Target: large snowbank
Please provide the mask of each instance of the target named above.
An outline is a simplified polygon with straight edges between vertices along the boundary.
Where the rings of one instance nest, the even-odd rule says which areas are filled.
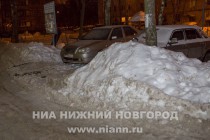
[[[64,80],[65,86],[58,90],[52,91],[48,98],[57,102],[61,102],[69,106],[92,108],[114,110],[161,110],[163,111],[168,110],[181,112],[184,113],[178,117],[185,117],[186,114],[196,118],[209,119],[210,117],[210,68],[210,63],[201,63],[199,60],[186,58],[182,53],[178,53],[155,47],[151,47],[133,42],[129,42],[125,43],[116,43],[97,55],[88,65],[78,69]]]
[[[126,43],[118,43],[114,44],[106,50],[98,54],[88,65],[84,67],[79,69],[65,80],[68,86],[67,90],[60,90],[65,95],[75,92],[79,94],[84,94],[83,88],[93,85],[93,87],[101,86],[105,80],[110,79],[110,86],[107,87],[106,92],[107,93],[106,97],[115,98],[115,94],[118,93],[124,96],[123,94],[136,94],[136,96],[140,96],[140,91],[138,91],[138,87],[132,87],[122,86],[124,79],[138,82],[145,83],[155,88],[158,88],[166,94],[180,98],[202,103],[210,103],[210,63],[203,63],[196,59],[191,59],[187,58],[181,53],[174,52],[159,48],[146,46],[145,45],[132,42]],[[144,96],[144,101],[149,97]],[[114,91],[117,87],[118,91]],[[94,89],[90,89],[88,90],[94,91]],[[114,84],[115,88],[112,88]]]

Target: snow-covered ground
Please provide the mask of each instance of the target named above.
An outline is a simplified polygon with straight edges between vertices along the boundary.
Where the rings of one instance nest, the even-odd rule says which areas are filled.
[[[16,137],[23,139],[88,139],[143,139],[147,140],[154,139],[190,139],[208,139],[210,136],[210,71],[210,63],[202,63],[196,59],[188,59],[181,53],[177,53],[154,47],[145,46],[134,42],[116,43],[96,56],[88,65],[81,67],[81,65],[67,65],[62,63],[59,55],[60,49],[34,42],[26,44],[1,44],[0,54],[1,90],[0,106],[5,106],[0,109],[1,116],[0,121],[1,126],[0,133],[0,138],[5,139],[11,139]],[[30,113],[34,110],[74,110],[97,111],[127,111],[131,112],[136,111],[176,111],[178,114],[178,119],[170,120],[160,119],[156,120],[146,119],[122,119],[118,120],[114,119],[108,120],[104,119],[100,120],[55,120],[51,121],[37,120],[31,120]],[[143,127],[143,134],[114,134],[90,134],[85,134],[67,135],[66,126],[96,126],[107,125],[132,127],[139,126]],[[11,117],[20,120],[11,128],[14,122]],[[27,133],[26,137],[22,137],[19,133]],[[27,124],[23,123],[25,119]]]

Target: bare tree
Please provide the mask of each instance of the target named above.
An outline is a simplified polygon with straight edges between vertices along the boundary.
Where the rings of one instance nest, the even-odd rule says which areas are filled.
[[[17,7],[17,2],[18,1],[14,0],[9,1],[12,2],[10,4],[11,8],[11,12],[12,22],[12,34],[11,41],[14,43],[18,43],[19,42],[18,37],[18,22]]]
[[[158,24],[161,25],[163,24],[163,14],[166,1],[167,0],[162,0],[161,3],[161,5],[158,18]]]
[[[105,25],[110,25],[111,24],[110,17],[110,12],[111,4],[111,0],[104,0],[104,5],[105,19]]]
[[[176,24],[177,23],[178,15],[178,14],[180,11],[181,6],[184,6],[183,7],[183,12],[182,10],[183,14],[185,9],[184,8],[185,8],[186,0],[182,0],[183,3],[184,1],[184,5],[181,5],[180,2],[180,1],[175,0],[171,0],[171,2],[173,9],[172,7],[173,11],[173,24]]]
[[[144,0],[145,10],[145,22],[146,38],[146,44],[150,46],[157,46],[157,39],[156,26],[155,11],[155,0]]]
[[[84,23],[85,11],[86,1],[89,1],[87,0],[76,0],[77,5],[80,10],[80,24],[79,37],[81,37],[83,33],[83,27]]]

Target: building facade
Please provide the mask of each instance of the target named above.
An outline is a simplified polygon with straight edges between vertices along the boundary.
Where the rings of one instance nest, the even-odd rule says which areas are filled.
[[[133,16],[136,13],[144,10],[144,0],[112,0],[111,5],[111,24],[128,24],[129,20],[129,18]],[[98,2],[99,11],[98,12],[99,17],[98,18],[99,20],[99,24],[104,24],[104,5],[103,0],[102,0]]]
[[[173,2],[167,2],[165,6],[164,19],[165,17],[166,24],[195,24],[199,26],[210,26],[209,22],[210,20],[210,1],[208,0],[173,0]]]
[[[52,1],[54,0],[0,0],[0,32],[11,32],[12,28],[12,24],[11,3],[12,1],[16,1],[18,25],[18,33],[21,33],[27,31],[34,33],[32,32],[45,32],[44,5],[44,4]],[[58,27],[71,26],[78,26],[80,21],[80,9],[77,4],[77,0],[55,0],[56,6],[56,11],[57,25]],[[84,23],[85,25],[92,24],[97,24],[98,22],[98,0],[88,0],[86,4],[86,10]]]
[[[42,0],[16,0],[16,3],[17,13],[16,13],[18,21],[18,32],[31,31],[31,32],[38,31],[43,31],[44,27],[44,21],[43,8],[43,4],[46,2]],[[3,32],[10,32],[12,29],[12,23],[11,4],[11,0],[1,0],[0,3],[1,3],[0,8],[1,15],[0,18],[1,19],[0,26],[0,30]]]
[[[210,0],[166,0],[166,4],[165,4],[163,16],[164,18],[163,23],[166,24],[195,24],[199,26],[210,26]],[[111,9],[111,24],[126,24],[129,22],[129,18],[133,16],[136,13],[140,11],[144,11],[144,0],[112,0]],[[103,1],[98,2],[100,8],[99,9],[98,14],[99,12],[99,23],[104,23],[104,8]],[[161,0],[156,0],[156,17],[158,17],[159,12],[161,4]]]

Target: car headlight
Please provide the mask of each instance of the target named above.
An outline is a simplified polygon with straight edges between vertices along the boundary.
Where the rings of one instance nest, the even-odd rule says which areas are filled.
[[[90,48],[82,48],[77,51],[80,53],[85,53],[90,52]]]

